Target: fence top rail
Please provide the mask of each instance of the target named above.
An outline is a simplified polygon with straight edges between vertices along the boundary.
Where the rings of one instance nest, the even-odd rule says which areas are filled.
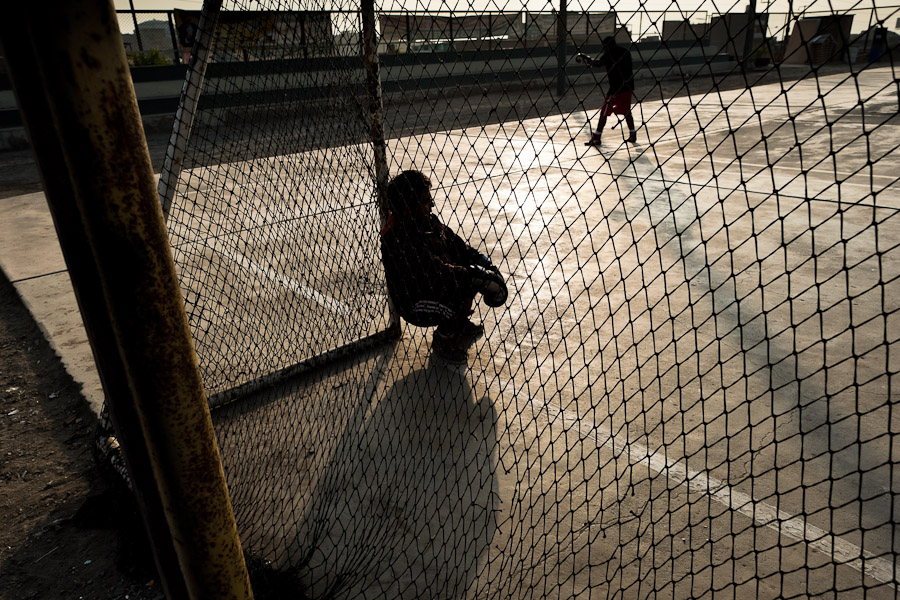
[[[393,9],[376,10],[376,14],[407,14],[411,15],[418,14],[424,15],[445,14],[506,14],[517,13],[540,14],[557,14],[557,10],[533,9],[514,10],[508,9],[490,9],[478,10],[456,9]],[[803,9],[791,11],[760,10],[757,14],[788,15],[830,15],[854,12],[900,10],[900,3],[891,5],[865,6],[853,6],[841,9],[831,10],[817,10]],[[662,14],[666,13],[681,14],[707,13],[715,15],[726,14],[744,13],[744,11],[718,12],[701,9],[695,10],[674,9],[670,10],[642,10],[628,9],[624,10],[611,8],[607,10],[580,10],[570,9],[566,11],[571,14],[582,13],[604,13],[608,12],[625,13]],[[170,13],[180,10],[198,12],[200,10],[190,9],[117,9],[116,14],[151,14]],[[358,13],[359,9],[333,9],[312,11],[300,10],[262,11],[231,11],[250,13],[275,12],[293,13],[300,12]]]
[[[127,9],[120,9],[116,10],[117,14],[161,14],[173,13],[175,9],[137,9],[133,10]]]

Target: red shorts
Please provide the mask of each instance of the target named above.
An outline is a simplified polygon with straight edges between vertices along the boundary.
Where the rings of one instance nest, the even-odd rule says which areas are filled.
[[[616,114],[625,115],[630,114],[631,110],[632,92],[627,91],[606,97],[603,105],[600,111],[600,116],[608,116],[612,114]]]

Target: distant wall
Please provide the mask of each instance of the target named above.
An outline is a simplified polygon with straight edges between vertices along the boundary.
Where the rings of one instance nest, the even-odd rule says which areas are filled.
[[[440,89],[453,90],[457,88],[526,82],[530,85],[542,85],[555,90],[559,70],[554,49],[545,47],[463,52],[438,52],[385,55],[380,58],[382,86],[385,93],[405,93]],[[365,71],[360,57],[330,57],[241,63],[215,63],[208,66],[207,77],[220,81],[220,89],[253,89],[253,93],[218,94],[217,107],[248,106],[285,100],[325,98],[336,90],[346,94],[348,73],[360,96],[364,94]],[[655,42],[634,44],[631,48],[636,78],[668,79],[689,76],[699,72],[710,74],[728,72],[736,64],[707,44],[686,41],[665,43]],[[185,65],[151,67],[132,67],[131,73],[140,110],[147,130],[162,133],[170,131],[187,70]],[[9,81],[5,74],[0,74],[0,150],[28,145]],[[571,59],[564,68],[569,85],[603,85],[604,69],[589,69]],[[601,51],[601,46],[584,46],[579,50],[597,56]],[[253,79],[253,86],[229,86],[248,79]],[[573,58],[576,50],[573,46],[568,53]]]
[[[750,15],[746,13],[730,13],[713,17],[707,29],[707,34],[712,45],[722,49],[723,53],[727,54],[734,60],[742,60],[747,46],[747,37],[751,34]],[[750,51],[764,44],[766,37],[765,33],[767,29],[769,16],[766,12],[754,15]]]
[[[833,16],[803,19],[797,21],[786,44],[784,55],[784,62],[788,64],[820,64],[842,54],[846,50],[850,37],[853,15],[833,15]]]

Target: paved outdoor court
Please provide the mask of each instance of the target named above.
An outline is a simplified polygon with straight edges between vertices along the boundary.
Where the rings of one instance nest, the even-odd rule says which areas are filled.
[[[642,105],[638,146],[623,146],[621,129],[608,131],[601,149],[585,148],[588,114],[566,115],[389,140],[390,172],[413,167],[431,174],[442,219],[486,251],[507,275],[512,294],[505,310],[478,307],[487,332],[463,369],[430,360],[430,333],[408,326],[402,339],[326,371],[213,412],[244,543],[283,568],[302,565],[300,574],[315,592],[340,597],[589,597],[652,595],[762,597],[824,595],[891,597],[896,595],[897,436],[900,418],[893,409],[900,271],[900,128],[896,76],[890,68],[861,73]],[[185,286],[200,353],[225,339],[237,352],[207,368],[207,387],[217,392],[314,352],[321,340],[308,323],[332,331],[331,348],[386,326],[386,300],[372,266],[372,229],[379,225],[370,185],[359,176],[348,206],[268,206],[257,220],[235,224],[238,213],[214,204],[194,214],[196,229],[172,232],[182,271],[193,273]],[[290,173],[328,161],[329,151],[351,156],[346,173],[363,173],[369,150],[357,147],[282,157],[274,168]],[[245,177],[245,164],[206,167],[237,194],[250,185],[277,191],[278,182]],[[262,326],[245,308],[264,292],[269,311]],[[286,224],[325,214],[306,236]],[[316,280],[317,264],[346,266],[330,280]],[[209,297],[215,286],[239,289],[241,295]],[[301,338],[299,356],[278,354]],[[250,273],[250,281],[233,286],[239,273]]]
[[[814,82],[799,82],[784,93],[779,85],[644,106],[640,145],[628,148],[614,129],[600,151],[584,147],[586,115],[575,114],[390,140],[391,172],[413,167],[431,173],[442,218],[491,254],[515,289],[505,310],[478,309],[487,331],[463,370],[432,363],[426,332],[409,327],[400,343],[313,381],[217,415],[225,455],[242,456],[231,475],[247,539],[286,566],[298,564],[314,591],[344,596],[587,597],[587,588],[624,589],[629,598],[668,588],[678,597],[701,596],[710,589],[741,597],[816,594],[870,586],[870,597],[893,597],[896,499],[891,453],[900,423],[890,404],[898,269],[897,96],[887,69],[842,82],[844,75],[820,81],[824,102]],[[246,432],[270,432],[268,444],[247,457]],[[866,97],[865,124],[857,102]],[[286,532],[277,523],[301,523]]]

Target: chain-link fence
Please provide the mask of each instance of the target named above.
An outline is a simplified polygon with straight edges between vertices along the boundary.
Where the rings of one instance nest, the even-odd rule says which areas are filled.
[[[408,9],[377,11],[377,25],[380,37],[379,52],[390,54],[429,52],[550,47],[557,46],[559,11],[555,9],[529,10],[519,5],[500,9],[413,10]],[[743,39],[729,40],[733,32],[740,39],[746,26],[746,16],[730,7],[710,5],[704,9],[683,10],[673,5],[666,10],[625,10],[589,11],[578,7],[568,15],[564,26],[569,45],[598,44],[603,36],[616,34],[626,41],[646,43],[709,40],[719,51],[723,50],[732,56],[743,56]],[[238,54],[227,52],[209,57],[211,61],[241,61],[265,59],[267,50],[272,49],[274,58],[343,55],[361,55],[359,13],[353,10],[291,11],[286,8],[268,14],[272,31],[279,31],[279,40],[293,39],[292,48],[267,42],[265,32],[258,40],[259,24],[254,24],[239,35],[247,37]],[[187,63],[200,11],[181,10],[171,11],[121,10],[117,12],[126,52],[136,66]],[[790,13],[767,10],[756,15],[759,24],[758,39],[749,50],[753,57],[781,60],[793,24],[799,20],[832,19],[834,12],[808,8],[800,12]],[[890,27],[889,20],[897,12],[898,6],[855,6],[840,11],[840,16],[851,17],[856,27],[844,44],[852,49],[855,60],[866,63],[873,46],[878,45],[871,32],[880,25],[895,33],[900,27]]]
[[[174,11],[154,11],[136,10],[134,11],[117,11],[119,27],[129,62],[134,66],[160,66],[170,64],[180,64],[183,60],[183,55],[176,30]]]
[[[173,249],[243,543],[254,569],[272,571],[283,593],[329,598],[897,597],[900,414],[894,409],[900,287],[900,202],[897,44],[888,23],[900,13],[873,6],[784,17],[701,2],[695,10],[585,12],[572,6],[499,3],[446,14],[432,6],[229,3],[198,16],[195,52],[160,187]],[[499,308],[484,304],[483,264],[501,273],[510,296]],[[424,174],[410,177],[407,191],[394,177],[410,170]],[[863,24],[855,16],[864,9],[879,19]],[[461,250],[445,226],[472,247]]]

